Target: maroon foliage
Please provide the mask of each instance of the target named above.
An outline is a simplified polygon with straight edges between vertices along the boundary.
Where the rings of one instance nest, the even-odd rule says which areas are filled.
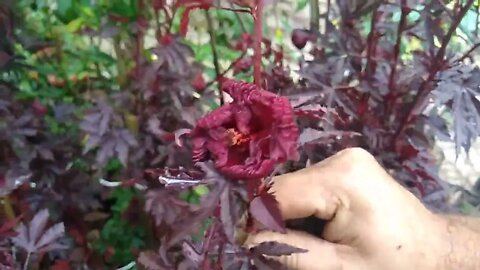
[[[284,222],[280,212],[278,208],[278,204],[273,194],[266,191],[262,192],[251,201],[249,211],[253,218],[254,218],[261,224],[265,227],[271,230],[280,232],[285,233],[286,231]]]

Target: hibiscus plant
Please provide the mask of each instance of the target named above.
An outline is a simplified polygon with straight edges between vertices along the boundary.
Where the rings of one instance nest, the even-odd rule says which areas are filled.
[[[480,70],[476,65],[480,41],[478,33],[478,0],[298,1],[297,10],[310,12],[310,27],[294,29],[277,21],[275,36],[266,14],[279,11],[284,1],[252,0],[171,0],[87,1],[79,0],[45,1],[7,1],[0,3],[0,209],[0,269],[257,269],[285,269],[272,257],[307,251],[301,248],[272,241],[249,247],[244,245],[247,235],[263,230],[285,232],[288,227],[320,235],[322,221],[309,219],[284,222],[271,187],[276,176],[305,168],[349,147],[361,147],[373,154],[392,176],[435,211],[458,211],[458,207],[449,203],[448,196],[452,187],[438,176],[439,157],[434,150],[437,141],[455,142],[457,154],[469,150],[473,141],[480,133]]]

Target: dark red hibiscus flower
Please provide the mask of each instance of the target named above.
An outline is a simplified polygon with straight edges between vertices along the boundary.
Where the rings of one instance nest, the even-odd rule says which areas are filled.
[[[197,122],[197,126],[192,130],[193,156],[193,161],[203,161],[211,158],[220,172],[229,177],[240,180],[259,179],[269,175],[273,170],[275,165],[290,160],[298,159],[297,142],[299,134],[298,128],[295,122],[293,110],[287,98],[279,96],[257,87],[253,84],[231,80],[226,80],[223,84],[223,90],[233,98],[233,102],[225,105],[209,113]]]

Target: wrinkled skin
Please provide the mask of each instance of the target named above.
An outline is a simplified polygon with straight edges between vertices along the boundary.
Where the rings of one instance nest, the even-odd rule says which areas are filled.
[[[272,93],[259,88],[252,84],[230,80],[226,80],[223,84],[223,90],[232,96],[233,101],[209,113],[198,121],[197,125],[191,133],[193,146],[193,161],[201,161],[210,158],[214,161],[216,168],[223,174],[233,179],[244,180],[259,179],[272,173],[276,164],[282,163],[288,160],[294,160],[298,158],[297,146],[298,134],[298,128],[295,122],[293,110],[287,98],[278,96]]]

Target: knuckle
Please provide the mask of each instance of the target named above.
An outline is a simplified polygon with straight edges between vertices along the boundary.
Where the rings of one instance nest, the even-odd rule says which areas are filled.
[[[369,152],[362,148],[358,147],[351,147],[353,148],[348,148],[346,149],[341,151],[342,155],[347,158],[357,160],[362,160],[374,158],[373,157]]]
[[[339,153],[339,157],[338,161],[339,171],[341,172],[342,178],[350,179],[362,174],[362,172],[370,167],[369,164],[372,164],[372,162],[375,162],[375,158],[367,151],[358,147],[353,148],[349,148],[344,150]]]

